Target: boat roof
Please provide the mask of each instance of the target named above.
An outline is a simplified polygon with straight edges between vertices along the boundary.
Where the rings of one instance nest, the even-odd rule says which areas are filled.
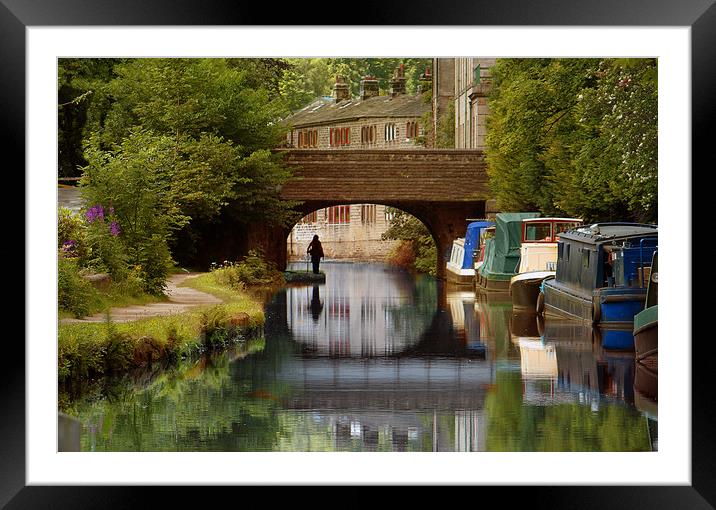
[[[561,233],[560,240],[573,240],[588,244],[601,244],[614,241],[658,235],[658,225],[634,223],[598,223],[588,226],[580,227]]]
[[[547,221],[556,222],[577,222],[582,223],[584,219],[578,218],[573,218],[551,217],[540,217],[538,218],[528,218],[521,220],[524,222],[543,222]]]

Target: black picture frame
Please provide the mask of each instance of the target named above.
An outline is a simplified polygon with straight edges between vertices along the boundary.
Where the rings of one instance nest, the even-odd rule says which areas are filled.
[[[709,129],[716,113],[716,9],[713,0],[648,1],[603,0],[599,2],[580,0],[551,0],[540,2],[521,0],[482,1],[444,0],[437,4],[423,0],[407,7],[404,3],[365,4],[349,16],[332,18],[330,12],[320,23],[339,26],[344,19],[356,26],[382,25],[615,26],[682,26],[691,28],[692,102],[692,179],[697,164],[705,171],[712,142]],[[280,4],[178,0],[52,0],[0,0],[0,116],[1,136],[5,157],[15,155],[16,167],[25,163],[25,65],[26,49],[25,28],[33,26],[63,26],[260,25],[319,24],[315,8],[303,9],[304,3]],[[713,509],[716,501],[716,457],[712,432],[716,427],[709,388],[711,338],[705,335],[692,342],[692,486],[631,486],[491,487],[491,495],[510,494],[509,501],[521,500],[533,508],[629,509],[638,508]],[[139,507],[148,504],[146,490],[116,486],[92,487],[25,486],[25,346],[7,339],[5,352],[10,360],[0,372],[1,389],[0,448],[0,504],[9,508],[30,508]],[[171,495],[161,494],[165,504],[176,498],[186,503],[198,493],[173,487]],[[692,293],[692,318],[708,316],[707,300],[700,301],[694,289]],[[697,336],[686,330],[684,338],[671,340],[686,343]],[[693,254],[693,268],[704,262]],[[694,205],[692,219],[697,220],[698,205]],[[692,239],[697,239],[695,224],[692,228]],[[32,268],[25,267],[26,282]],[[15,174],[12,179],[15,185],[20,181]]]

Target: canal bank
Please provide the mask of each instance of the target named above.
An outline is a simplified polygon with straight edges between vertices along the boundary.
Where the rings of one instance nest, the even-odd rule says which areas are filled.
[[[98,314],[81,319],[61,319],[58,326],[58,379],[61,384],[81,384],[86,380],[119,373],[153,364],[188,359],[209,351],[240,343],[259,335],[265,319],[261,301],[247,293],[219,285],[212,273],[171,275],[168,280],[166,292],[167,301],[145,305],[110,309],[104,314]]]
[[[109,389],[81,398],[66,398],[62,409],[82,423],[81,450],[89,451],[649,451],[655,423],[635,406],[633,360],[594,348],[590,330],[552,322],[546,328],[529,324],[529,316],[515,319],[509,302],[485,301],[426,276],[417,276],[384,264],[325,264],[321,265],[327,276],[325,284],[278,289],[266,303],[262,343],[235,357],[229,350],[145,375],[136,381],[127,376]]]

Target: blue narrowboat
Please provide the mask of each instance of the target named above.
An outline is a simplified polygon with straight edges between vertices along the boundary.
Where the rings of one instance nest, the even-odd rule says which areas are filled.
[[[485,229],[494,225],[494,222],[485,220],[471,221],[467,227],[466,233],[464,238],[459,238],[454,240],[451,252],[450,260],[446,263],[446,277],[448,281],[459,284],[472,285],[475,276],[474,261],[474,256],[479,253],[479,245],[481,237],[481,232]]]
[[[634,316],[644,308],[648,279],[647,272],[651,265],[652,257],[658,242],[657,225],[629,223],[600,223],[562,233],[558,243],[558,258],[555,278],[544,282],[544,313],[589,321],[602,328],[603,347],[610,349],[633,349],[633,330]]]

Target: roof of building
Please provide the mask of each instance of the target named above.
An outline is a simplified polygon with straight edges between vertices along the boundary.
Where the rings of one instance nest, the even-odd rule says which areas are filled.
[[[286,123],[290,124],[295,127],[331,123],[362,118],[407,117],[420,117],[431,108],[431,104],[425,104],[421,96],[400,94],[394,97],[388,96],[376,96],[363,100],[357,99],[343,100],[337,103],[331,98],[323,97],[318,99],[286,119]]]

